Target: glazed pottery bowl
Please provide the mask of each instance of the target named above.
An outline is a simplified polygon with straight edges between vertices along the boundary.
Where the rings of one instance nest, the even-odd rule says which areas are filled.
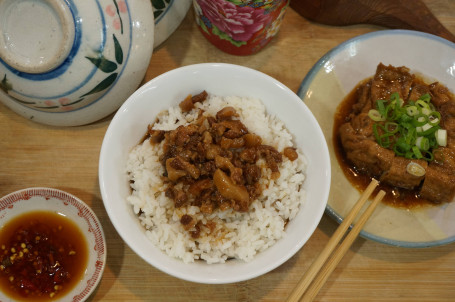
[[[154,49],[161,45],[177,28],[181,23],[185,17],[192,3],[192,0],[173,0],[169,1],[163,0],[151,0],[153,8],[154,18],[155,23],[154,38]]]
[[[318,61],[306,76],[301,85],[298,94],[311,110],[317,119],[327,139],[331,156],[332,170],[332,185],[326,212],[340,222],[344,219],[360,194],[346,178],[336,158],[333,136],[334,115],[339,103],[362,81],[373,76],[379,63],[387,65],[410,67],[410,72],[422,77],[428,84],[437,81],[449,88],[451,92],[455,92],[455,44],[441,38],[425,33],[403,30],[385,30],[359,36],[345,42],[331,50]],[[409,209],[389,206],[384,203],[380,204],[364,227],[361,236],[379,242],[395,246],[414,248],[437,246],[455,241],[455,202],[432,206],[427,206]]]
[[[241,66],[227,64],[208,63],[186,66],[170,71],[146,83],[129,98],[116,113],[105,135],[100,155],[99,168],[100,188],[104,204],[111,221],[122,238],[140,257],[157,268],[173,276],[194,282],[207,283],[229,283],[250,279],[266,273],[284,263],[304,245],[319,223],[325,208],[330,185],[330,165],[328,151],[324,137],[313,115],[299,98],[283,84],[263,73]],[[241,260],[231,260],[218,264],[208,264],[204,261],[187,263],[167,255],[149,240],[144,229],[127,198],[130,194],[130,184],[127,178],[126,165],[129,153],[133,147],[140,143],[149,124],[153,122],[158,113],[176,105],[189,94],[195,95],[203,90],[219,96],[241,96],[258,98],[263,102],[268,113],[276,115],[293,135],[294,144],[304,153],[308,163],[303,188],[306,192],[306,197],[296,217],[287,224],[284,237],[277,241],[274,245],[259,253],[249,262]]]
[[[0,228],[1,238],[6,240],[0,244],[6,246],[9,241],[6,229],[11,229],[10,225],[20,228],[24,226],[16,223],[20,217],[39,214],[39,216],[33,216],[29,221],[36,220],[43,224],[43,220],[56,220],[58,216],[59,226],[62,221],[69,221],[63,225],[64,230],[70,228],[68,222],[79,231],[72,232],[73,236],[78,233],[78,241],[71,242],[77,250],[82,251],[84,244],[80,242],[81,236],[85,245],[87,257],[76,258],[78,263],[86,262],[80,277],[71,288],[64,290],[66,283],[62,283],[63,291],[56,293],[54,298],[45,300],[46,296],[40,298],[39,301],[85,301],[96,288],[102,277],[106,262],[106,244],[102,227],[96,215],[83,201],[68,193],[57,189],[36,187],[38,188],[29,188],[17,191],[0,198]],[[11,293],[0,288],[0,301],[17,301],[17,297],[13,297]],[[48,249],[42,245],[28,246],[29,250],[23,252],[37,252],[34,248]],[[8,269],[0,271],[0,278],[8,278]],[[35,231],[44,229],[38,226],[34,228]],[[64,268],[68,263],[61,262]],[[54,246],[60,243],[49,243]],[[50,233],[38,233],[42,234],[52,234]],[[26,299],[22,297],[21,301]]]
[[[87,124],[103,118],[117,109],[137,87],[142,80],[152,54],[154,25],[152,7],[149,1],[101,0],[91,1],[41,0],[2,0],[0,4],[0,101],[14,111],[33,121],[56,126],[71,126]]]

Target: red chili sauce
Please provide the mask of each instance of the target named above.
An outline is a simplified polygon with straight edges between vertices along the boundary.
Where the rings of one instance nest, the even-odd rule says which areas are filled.
[[[362,81],[347,95],[339,105],[336,110],[334,118],[334,123],[332,136],[334,149],[337,160],[345,176],[354,187],[360,191],[364,191],[371,181],[371,177],[363,173],[359,173],[353,165],[349,162],[343,149],[338,131],[341,125],[345,123],[352,110],[353,105],[357,102],[356,93],[357,88],[366,83],[369,79]],[[386,184],[380,183],[374,194],[383,189],[386,193],[382,201],[389,205],[401,208],[412,208],[420,206],[434,206],[434,203],[418,197],[418,190],[408,190],[401,188],[391,186]]]
[[[88,248],[84,236],[78,227],[67,218],[54,212],[40,211],[25,213],[9,222],[0,229],[0,289],[15,300],[38,301],[49,301],[60,298],[70,291],[81,279],[86,268],[88,260]]]

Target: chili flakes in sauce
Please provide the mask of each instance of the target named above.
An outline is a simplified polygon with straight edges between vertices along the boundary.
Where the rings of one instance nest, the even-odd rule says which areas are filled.
[[[54,298],[59,298],[74,287],[81,278],[86,268],[88,259],[88,248],[83,235],[76,225],[66,218],[53,212],[37,211],[21,215],[5,225],[2,229],[0,237],[0,288],[8,295],[16,300],[25,299],[29,301],[48,301]]]

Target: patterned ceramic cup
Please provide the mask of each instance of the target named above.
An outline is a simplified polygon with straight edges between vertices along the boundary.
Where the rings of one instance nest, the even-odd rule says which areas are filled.
[[[290,0],[193,0],[193,3],[195,11],[196,21],[203,35],[213,44],[220,49],[228,53],[236,55],[250,55],[256,53],[269,43],[278,31]]]

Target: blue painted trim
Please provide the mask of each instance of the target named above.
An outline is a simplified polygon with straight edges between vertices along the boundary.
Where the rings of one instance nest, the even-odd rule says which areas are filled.
[[[77,9],[72,0],[64,0],[69,7],[72,14],[75,28],[75,35],[72,47],[67,57],[59,66],[48,72],[39,74],[35,74],[23,72],[17,70],[13,68],[0,59],[0,63],[6,67],[9,71],[13,73],[17,76],[22,78],[31,80],[36,81],[42,81],[52,79],[57,77],[61,75],[71,66],[73,59],[77,53],[79,49],[81,44],[82,30],[80,24],[76,18],[78,14]]]
[[[10,66],[6,65],[8,69],[17,75],[17,76],[36,81],[41,81],[55,78],[63,74],[71,65],[75,56],[81,45],[82,37],[81,19],[78,15],[77,9],[72,0],[65,0],[70,7],[72,13],[76,31],[75,34],[75,41],[69,56],[67,58],[58,68],[47,73],[39,74],[22,73],[15,70],[11,70]],[[71,89],[58,95],[38,97],[34,95],[30,95],[22,93],[13,89],[14,92],[19,95],[30,98],[43,99],[52,99],[61,98],[73,93],[87,84],[97,71],[97,69],[95,65],[85,79]],[[106,39],[106,31],[105,20],[102,8],[98,0],[96,1],[102,24],[102,40],[99,49],[100,54],[105,49]],[[39,111],[38,109],[26,106],[29,108]]]
[[[90,103],[86,105],[71,111],[70,112],[75,112],[83,109],[96,103],[101,100],[105,97],[107,97],[110,90],[114,87],[121,77],[125,68],[126,68],[127,64],[129,60],[132,46],[133,22],[132,21],[131,14],[128,2],[128,0],[125,0],[127,7],[130,28],[129,33],[129,42],[127,54],[125,59],[123,63],[122,69],[118,72],[118,75],[116,79],[106,90],[99,98]],[[50,112],[49,112],[47,113],[56,114],[64,114],[69,112]],[[42,111],[32,107],[28,107],[33,109],[39,111]],[[104,21],[104,17],[103,20],[103,24],[105,24]],[[104,47],[105,42],[102,46]],[[106,35],[104,31],[104,36]]]

